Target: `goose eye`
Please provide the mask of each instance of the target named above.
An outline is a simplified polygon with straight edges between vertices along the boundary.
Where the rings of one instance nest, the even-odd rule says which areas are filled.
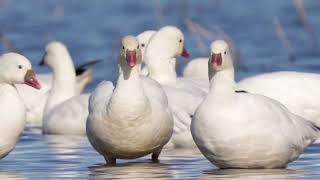
[[[138,44],[137,49],[139,49],[139,45]]]
[[[180,39],[179,42],[182,43],[182,39]]]
[[[146,45],[144,43],[140,45],[143,47]]]
[[[224,55],[225,54],[228,52],[224,51]]]
[[[22,69],[22,65],[18,65],[18,68],[21,69]]]
[[[125,49],[124,45],[123,47],[122,45],[122,49]]]

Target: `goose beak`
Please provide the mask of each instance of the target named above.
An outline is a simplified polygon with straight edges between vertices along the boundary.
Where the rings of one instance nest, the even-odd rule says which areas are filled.
[[[189,58],[189,54],[185,48],[183,48],[183,50],[181,54],[181,56],[185,58]]]
[[[28,70],[26,74],[25,73],[24,82],[25,84],[30,86],[36,89],[40,89],[41,87],[40,83],[38,81],[35,76],[35,74],[33,70]]]
[[[126,60],[128,64],[131,68],[135,66],[136,64],[136,51],[131,51],[127,50],[126,55]]]
[[[45,65],[45,59],[46,53],[45,53],[42,58],[40,62],[39,61],[38,65],[41,66]]]
[[[212,53],[212,59],[211,57],[212,63],[213,64],[219,66],[222,64],[222,60],[221,53],[218,54]]]

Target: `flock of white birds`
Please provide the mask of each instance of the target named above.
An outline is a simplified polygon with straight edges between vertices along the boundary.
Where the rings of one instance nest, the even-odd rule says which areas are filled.
[[[152,160],[157,162],[163,147],[184,148],[198,148],[207,159],[219,168],[284,168],[292,161],[298,158],[302,152],[320,136],[320,103],[317,97],[320,91],[320,75],[311,73],[291,72],[277,72],[259,75],[236,82],[231,49],[224,40],[213,41],[207,58],[196,58],[186,66],[183,77],[177,77],[176,68],[176,57],[181,56],[188,58],[189,54],[184,47],[184,34],[175,26],[166,26],[156,31],[146,31],[136,36],[123,37],[119,51],[118,66],[119,72],[117,82],[102,81],[91,94],[81,94],[87,84],[92,81],[92,69],[84,70],[78,76],[68,49],[60,42],[52,42],[47,45],[43,59],[40,64],[49,66],[53,74],[41,74],[36,77],[29,60],[23,56],[15,53],[3,54],[0,58],[0,112],[1,116],[0,157],[4,157],[13,150],[25,126],[42,127],[43,134],[67,135],[65,134],[86,135],[94,149],[102,155],[108,164],[116,164],[116,159],[132,159],[152,154]]]

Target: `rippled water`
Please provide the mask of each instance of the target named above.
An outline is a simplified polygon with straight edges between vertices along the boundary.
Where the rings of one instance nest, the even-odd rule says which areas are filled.
[[[293,70],[315,72],[320,72],[320,58],[318,36],[320,32],[320,2],[313,0],[305,0],[305,10],[311,30],[304,29],[292,1],[267,0],[261,1],[250,0],[244,1],[225,0],[199,1],[147,1],[141,0],[129,1],[115,0],[111,1],[89,0],[72,0],[66,1],[60,0],[44,1],[30,0],[26,1],[8,0],[0,0],[0,29],[6,36],[14,42],[19,51],[31,59],[37,72],[48,72],[47,68],[41,68],[35,65],[42,55],[46,43],[53,40],[63,41],[69,48],[76,64],[84,62],[90,59],[103,58],[104,62],[95,67],[96,79],[86,91],[92,90],[102,79],[115,80],[117,73],[116,65],[117,45],[121,36],[129,34],[136,34],[148,29],[155,29],[163,25],[170,24],[180,27],[185,33],[186,44],[192,58],[206,55],[207,49],[201,50],[197,48],[194,35],[190,32],[184,22],[184,18],[189,18],[214,32],[214,37],[218,39],[217,30],[222,31],[232,39],[240,52],[240,64],[237,75],[238,79],[257,73],[280,70]],[[8,156],[0,161],[0,179],[48,179],[88,179],[140,179],[144,178],[165,179],[215,179],[219,178],[234,179],[319,179],[320,145],[313,145],[296,161],[290,164],[286,170],[218,170],[212,165],[197,151],[165,149],[161,155],[159,164],[151,163],[148,157],[130,161],[121,161],[117,167],[104,167],[104,159],[93,150],[85,137],[43,136],[40,130],[27,128],[15,150],[11,152]],[[284,48],[275,32],[273,17],[278,17],[289,39],[295,59],[289,61],[288,56],[289,49]],[[182,70],[187,61],[178,61],[178,72]],[[4,46],[0,44],[0,52],[8,51]],[[211,39],[204,39],[205,45],[209,45]]]
[[[39,129],[32,129],[28,128],[25,132],[15,150],[0,162],[0,179],[8,178],[9,179],[44,179],[48,178],[55,179],[59,178],[68,179],[144,179],[207,179],[216,178],[235,179],[298,179],[302,178],[311,179],[320,179],[320,161],[319,157],[320,153],[320,145],[316,144],[311,146],[298,160],[290,164],[287,169],[281,170],[219,170],[206,160],[197,150],[179,149],[164,149],[160,157],[160,163],[152,163],[150,157],[146,157],[134,160],[120,160],[116,167],[111,167],[105,166],[105,160],[95,152],[85,137],[77,136],[55,136],[51,135],[45,136],[41,134]]]

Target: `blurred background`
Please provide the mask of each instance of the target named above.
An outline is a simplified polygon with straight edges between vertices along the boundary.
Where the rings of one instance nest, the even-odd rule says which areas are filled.
[[[281,70],[291,70],[319,72],[320,68],[319,34],[320,30],[320,1],[310,0],[289,0],[285,1],[273,0],[256,1],[252,0],[243,1],[223,0],[177,0],[173,1],[165,0],[154,0],[150,1],[140,0],[131,1],[117,0],[102,1],[98,0],[70,0],[66,1],[60,0],[43,1],[35,0],[21,1],[13,0],[0,0],[0,37],[1,41],[0,52],[17,51],[28,57],[33,63],[37,72],[43,72],[50,71],[46,68],[38,67],[37,63],[41,58],[46,44],[51,41],[58,40],[66,44],[76,65],[93,59],[102,58],[103,62],[95,67],[96,79],[87,90],[92,90],[102,79],[115,80],[117,76],[117,58],[119,41],[122,36],[130,34],[136,35],[146,30],[156,30],[165,25],[174,25],[180,28],[185,34],[186,46],[192,58],[208,55],[210,42],[215,39],[225,39],[232,43],[237,58],[238,69],[237,80],[255,74],[265,72]],[[181,75],[183,68],[188,61],[181,59],[178,63],[178,71]]]

